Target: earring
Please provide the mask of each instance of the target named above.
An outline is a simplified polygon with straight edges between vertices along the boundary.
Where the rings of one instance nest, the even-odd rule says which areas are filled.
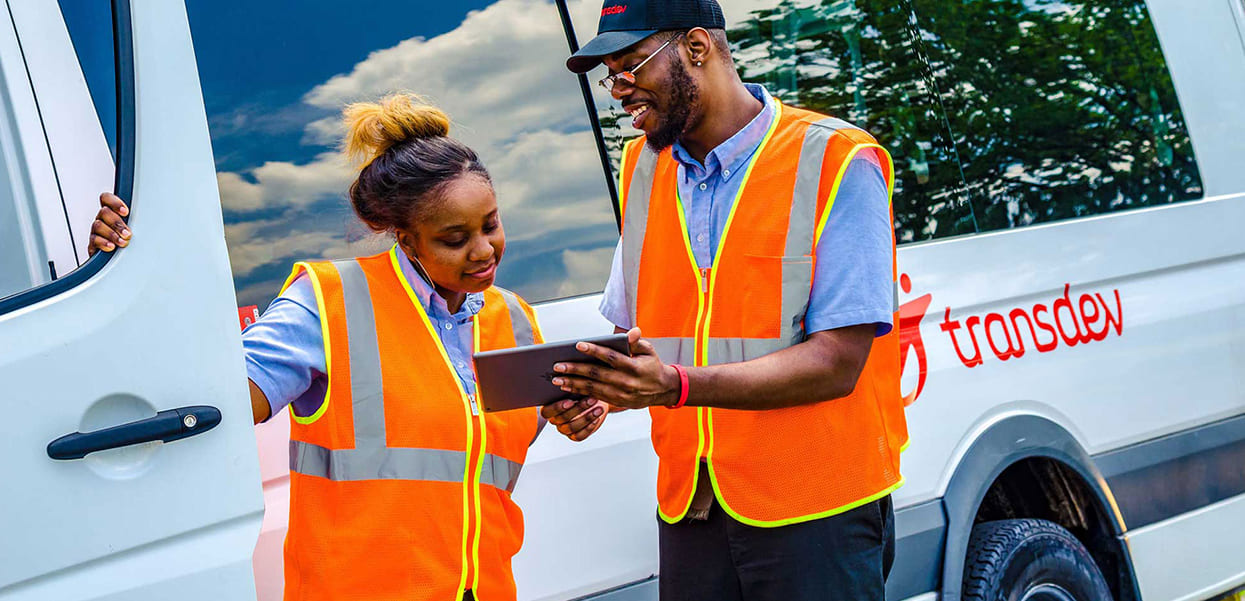
[[[695,64],[698,67],[702,66],[702,61],[697,60]]]

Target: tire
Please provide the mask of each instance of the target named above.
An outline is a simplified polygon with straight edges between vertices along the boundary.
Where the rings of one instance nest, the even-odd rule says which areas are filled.
[[[962,597],[966,601],[1112,601],[1111,594],[1103,576],[1086,548],[1066,529],[1049,521],[1033,519],[1016,519],[980,523],[973,528],[966,558]]]

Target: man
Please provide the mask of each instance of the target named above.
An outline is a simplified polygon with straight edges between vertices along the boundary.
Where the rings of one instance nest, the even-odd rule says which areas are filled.
[[[581,347],[610,365],[560,364],[555,384],[621,408],[651,408],[654,447],[660,459],[658,482],[661,594],[662,600],[882,600],[895,545],[890,493],[900,486],[899,453],[908,440],[899,387],[894,248],[889,202],[890,156],[865,132],[840,120],[781,105],[760,86],[742,84],[729,53],[722,11],[715,0],[609,0],[603,8],[597,36],[566,62],[570,70],[583,73],[604,62],[610,74],[603,82],[645,136],[626,144],[621,166],[622,234],[600,311],[632,340],[632,358],[588,344]],[[567,435],[587,426],[582,404],[563,402],[545,408],[544,414]]]

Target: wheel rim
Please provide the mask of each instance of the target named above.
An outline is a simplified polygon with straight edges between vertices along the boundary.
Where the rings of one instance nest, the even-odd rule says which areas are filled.
[[[1049,583],[1043,583],[1032,587],[1027,590],[1020,601],[1077,601],[1073,595],[1063,588],[1057,585]]]

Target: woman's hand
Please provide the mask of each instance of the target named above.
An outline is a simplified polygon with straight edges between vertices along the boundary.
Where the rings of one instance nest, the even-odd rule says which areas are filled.
[[[103,193],[100,197],[101,208],[97,214],[96,220],[92,224],[91,235],[87,252],[92,255],[99,250],[109,252],[119,247],[124,247],[128,246],[131,234],[123,218],[128,216],[128,208],[120,198],[111,193]]]
[[[540,414],[561,433],[571,440],[577,442],[585,440],[601,426],[610,410],[609,406],[605,403],[596,399],[586,398],[579,400],[562,400],[543,406]]]

